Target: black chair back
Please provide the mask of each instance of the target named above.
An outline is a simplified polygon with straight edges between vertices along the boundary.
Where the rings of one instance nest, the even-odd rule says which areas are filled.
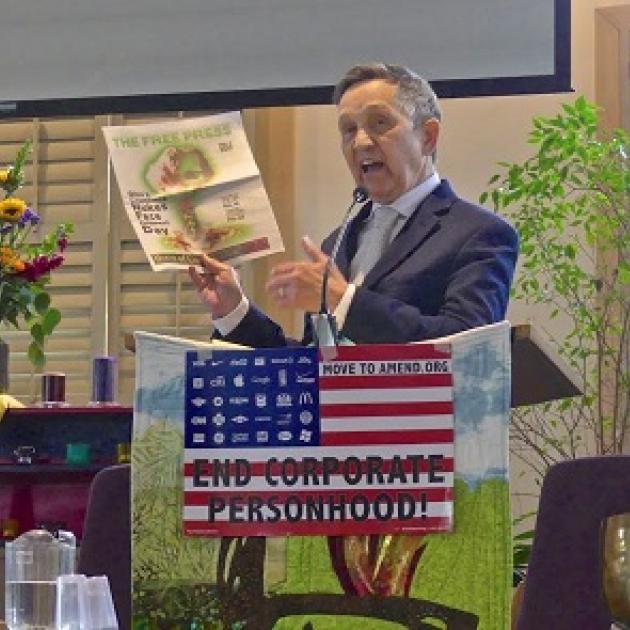
[[[78,572],[89,576],[100,575],[108,575],[119,623],[120,630],[131,630],[131,560],[130,495],[130,465],[117,465],[98,471],[91,484],[82,539],[79,552]]]
[[[607,456],[582,458],[559,463],[550,468],[543,482],[532,552],[526,578],[522,606],[518,619],[517,630],[609,630],[612,622],[603,594],[600,554],[600,530],[602,519],[613,514],[630,512],[630,456]]]

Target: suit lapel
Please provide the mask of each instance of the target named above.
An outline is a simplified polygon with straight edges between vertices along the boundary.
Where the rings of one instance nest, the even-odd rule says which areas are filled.
[[[366,276],[363,286],[368,287],[373,286],[400,264],[425,242],[439,227],[441,214],[448,210],[456,198],[448,182],[444,181],[421,203],[405,224],[402,229],[372,269]]]
[[[348,278],[350,263],[355,254],[357,249],[358,237],[363,225],[367,219],[370,213],[372,204],[368,201],[360,210],[357,214],[351,221],[340,245],[337,257],[337,266],[346,279]]]

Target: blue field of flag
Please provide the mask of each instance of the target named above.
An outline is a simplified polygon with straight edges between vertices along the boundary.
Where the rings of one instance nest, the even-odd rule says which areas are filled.
[[[226,449],[279,446],[317,446],[320,442],[319,385],[317,350],[313,348],[276,348],[272,349],[237,350],[204,352],[190,351],[186,353],[186,377],[185,448],[206,448]]]

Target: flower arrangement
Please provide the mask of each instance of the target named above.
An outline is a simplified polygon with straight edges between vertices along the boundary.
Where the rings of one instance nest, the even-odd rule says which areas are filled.
[[[26,141],[17,153],[13,166],[0,170],[0,322],[20,328],[20,320],[29,327],[32,340],[28,349],[28,357],[33,365],[40,367],[45,363],[44,346],[45,338],[50,335],[61,319],[60,311],[50,307],[50,297],[45,288],[50,272],[64,264],[63,252],[67,245],[67,240],[73,229],[71,223],[60,224],[37,244],[33,244],[29,238],[34,226],[40,223],[40,217],[17,193],[24,182],[24,168],[31,149],[31,141]]]

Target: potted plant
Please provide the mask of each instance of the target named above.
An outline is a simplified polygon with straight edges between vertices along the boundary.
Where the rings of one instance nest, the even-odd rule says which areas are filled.
[[[18,328],[23,324],[27,325],[32,339],[28,349],[28,356],[33,365],[40,367],[45,363],[44,346],[45,338],[50,335],[60,320],[60,312],[50,306],[50,297],[45,287],[51,271],[62,265],[68,236],[72,231],[72,225],[65,223],[58,226],[37,243],[33,243],[31,236],[34,226],[40,223],[40,216],[17,194],[24,181],[24,170],[31,147],[31,142],[25,142],[18,152],[12,166],[0,169],[0,323]],[[7,387],[8,357],[8,346],[0,339],[0,392]]]
[[[489,190],[480,197],[482,202],[490,200],[496,210],[507,211],[519,231],[521,240],[521,262],[513,295],[529,304],[541,304],[549,307],[549,318],[560,321],[559,328],[567,332],[562,336],[550,336],[550,341],[581,381],[582,396],[514,411],[511,428],[511,452],[524,462],[539,486],[549,466],[559,461],[584,455],[621,453],[630,436],[630,137],[621,128],[607,134],[599,129],[597,107],[581,96],[555,117],[535,117],[529,139],[536,152],[522,163],[500,163],[502,170],[490,179]],[[525,535],[515,547],[522,555],[529,539]]]

